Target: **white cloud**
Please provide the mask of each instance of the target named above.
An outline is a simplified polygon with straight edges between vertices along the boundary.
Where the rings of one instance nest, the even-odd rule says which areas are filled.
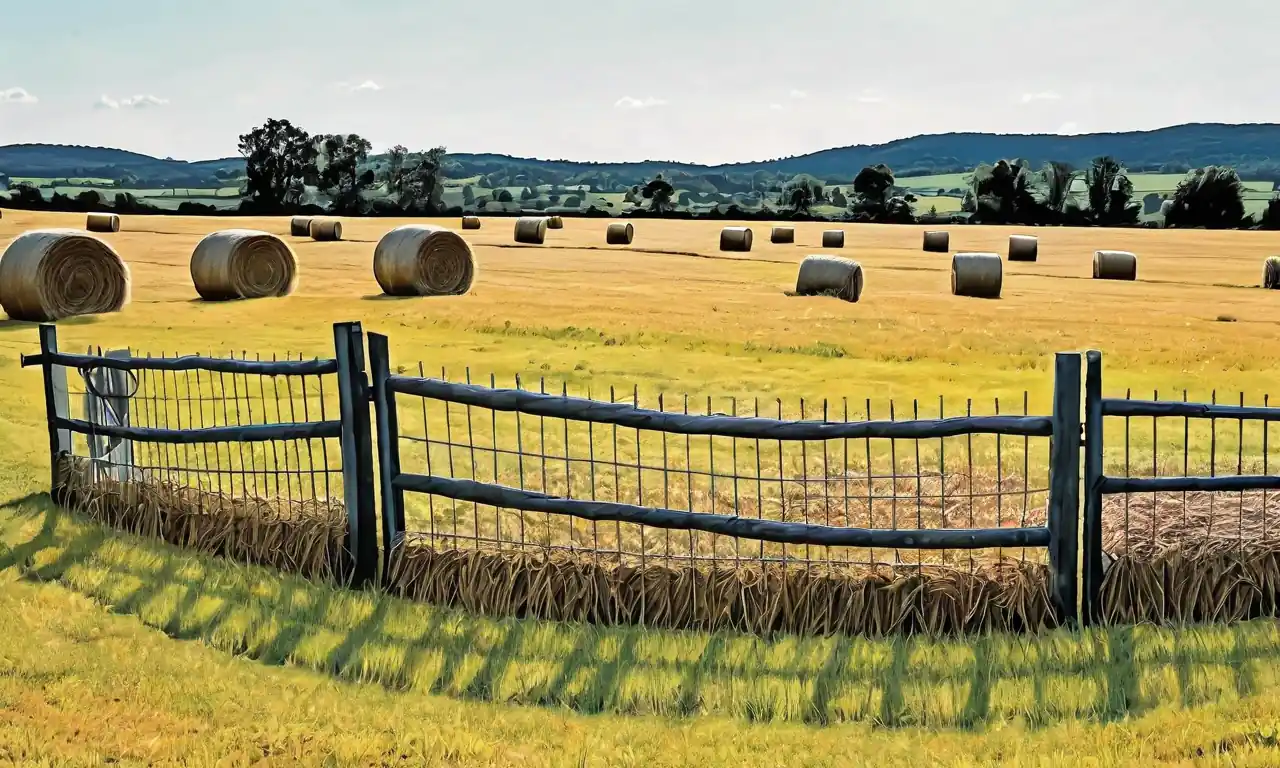
[[[664,100],[652,96],[642,99],[635,98],[630,96],[625,96],[615,101],[614,107],[620,109],[643,109],[662,106],[668,103]]]
[[[784,105],[777,103],[769,103],[769,110],[780,111],[784,109]]]
[[[376,82],[371,80],[364,80],[363,82],[357,83],[352,83],[345,81],[334,84],[336,88],[348,93],[371,92],[383,91],[383,87]]]
[[[1079,125],[1075,122],[1066,122],[1054,132],[1059,135],[1074,135],[1079,133]]]
[[[805,91],[797,89],[793,89],[789,92],[789,96],[794,99],[802,99],[807,98],[808,95]]]
[[[98,99],[94,106],[101,109],[110,109],[114,110],[124,108],[142,109],[167,105],[170,101],[150,94],[140,94],[120,99],[115,99],[105,94]]]
[[[1033,93],[1024,93],[1021,98],[1022,104],[1028,104],[1037,101],[1055,101],[1061,99],[1061,95],[1053,91],[1045,91]]]
[[[0,90],[0,103],[12,103],[29,104],[38,102],[38,98],[23,88],[19,87],[11,87],[6,89]]]

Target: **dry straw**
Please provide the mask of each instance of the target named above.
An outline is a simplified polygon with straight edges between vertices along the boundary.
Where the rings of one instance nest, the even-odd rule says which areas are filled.
[[[944,253],[949,251],[949,233],[945,231],[925,231],[923,239],[923,250],[927,252],[942,252]]]
[[[788,227],[774,226],[771,231],[771,242],[777,244],[789,244],[795,242],[795,231],[794,227]]]
[[[209,301],[217,301],[287,296],[293,292],[298,282],[298,264],[293,251],[281,238],[266,232],[242,229],[233,229],[210,233],[198,243],[191,258],[190,269],[194,286],[201,297]]]
[[[333,219],[313,219],[309,226],[309,230],[311,238],[317,241],[338,241],[342,240],[342,224],[339,220]]]
[[[548,229],[563,229],[564,225],[561,216],[551,216],[546,219]]]
[[[1000,298],[1002,282],[1002,260],[996,253],[958,253],[953,256],[951,272],[951,291],[953,295],[982,298]]]
[[[375,278],[385,294],[395,296],[436,296],[465,294],[470,290],[476,273],[474,256],[468,243],[456,232],[442,227],[427,225],[404,225],[391,230],[381,238],[374,251],[373,269]]]
[[[55,321],[67,317],[119,311],[129,302],[131,283],[128,267],[121,258],[108,244],[80,230],[66,229],[26,231],[11,242],[0,259],[0,304],[11,319],[39,322]]]
[[[544,243],[548,226],[548,219],[541,217],[521,217],[515,222],[514,238],[517,243],[540,245]]]
[[[95,213],[91,213],[87,215],[86,228],[89,232],[108,233],[115,233],[120,231],[120,218],[117,214]]]
[[[481,219],[476,216],[463,216],[461,222],[461,226],[463,230],[477,230],[481,228]]]
[[[1093,279],[1119,280],[1136,280],[1137,270],[1136,256],[1130,252],[1105,250],[1100,250],[1095,252],[1093,264]]]
[[[291,217],[290,224],[290,235],[296,237],[310,237],[310,224],[314,217],[300,216]]]
[[[1009,237],[1008,256],[1008,261],[1031,262],[1037,261],[1038,253],[1038,240],[1035,236],[1013,235]]]
[[[809,255],[801,262],[797,278],[796,294],[801,296],[828,295],[850,302],[859,301],[864,285],[863,269],[858,262],[845,258],[826,255]]]
[[[749,252],[752,247],[753,233],[749,227],[724,227],[720,235],[720,250],[734,252]]]
[[[630,222],[615,222],[608,225],[606,233],[606,240],[608,244],[615,245],[630,245],[634,237],[634,225]]]
[[[845,235],[844,230],[827,230],[822,233],[822,248],[839,249],[844,248]]]
[[[1264,264],[1263,287],[1269,289],[1280,289],[1280,256],[1272,256],[1267,258]]]

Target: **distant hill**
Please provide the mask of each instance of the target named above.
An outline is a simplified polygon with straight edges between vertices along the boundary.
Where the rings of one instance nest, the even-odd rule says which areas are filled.
[[[131,175],[157,186],[199,186],[211,183],[218,171],[242,172],[244,164],[240,157],[194,162],[157,158],[113,148],[64,145],[19,144],[0,147],[0,173],[12,177],[61,178],[95,178],[118,179]]]

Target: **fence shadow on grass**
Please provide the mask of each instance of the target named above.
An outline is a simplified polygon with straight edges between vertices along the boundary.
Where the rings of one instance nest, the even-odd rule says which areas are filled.
[[[343,679],[475,700],[565,708],[577,711],[680,717],[709,713],[762,722],[792,721],[820,725],[860,719],[886,727],[920,726],[977,729],[999,721],[1020,720],[1035,728],[1070,719],[1112,721],[1162,706],[1191,707],[1249,696],[1280,682],[1280,632],[1271,622],[1182,628],[1126,627],[1026,636],[987,635],[965,638],[756,637],[489,618],[396,599],[374,592],[353,592],[182,551],[164,544],[115,533],[56,509],[45,498],[2,509],[0,565],[21,567],[26,578],[56,581],[180,639],[198,641],[269,664],[294,664]]]

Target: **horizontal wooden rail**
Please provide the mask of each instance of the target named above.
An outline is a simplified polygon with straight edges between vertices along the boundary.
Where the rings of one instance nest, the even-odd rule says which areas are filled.
[[[1212,477],[1119,477],[1103,476],[1099,485],[1101,493],[1106,494],[1200,491],[1213,492],[1235,492],[1249,490],[1273,490],[1280,489],[1280,476],[1264,475],[1232,475]]]
[[[1210,419],[1236,419],[1270,421],[1280,421],[1280,408],[1256,406],[1236,406],[1190,402],[1135,400],[1110,398],[1101,400],[1102,416],[1131,417],[1176,417]]]
[[[338,372],[338,362],[333,359],[267,361],[187,356],[164,358],[134,357],[107,357],[56,352],[21,356],[22,367],[38,366],[46,363],[78,369],[91,369],[181,371],[199,370],[223,373],[270,375],[315,375],[332,374]]]
[[[97,424],[81,420],[58,417],[54,421],[54,428],[89,435],[98,435],[142,442],[174,444],[193,444],[231,442],[258,442],[322,438],[339,438],[342,432],[342,422],[336,420],[312,422],[230,426],[194,429],[170,429]]]

